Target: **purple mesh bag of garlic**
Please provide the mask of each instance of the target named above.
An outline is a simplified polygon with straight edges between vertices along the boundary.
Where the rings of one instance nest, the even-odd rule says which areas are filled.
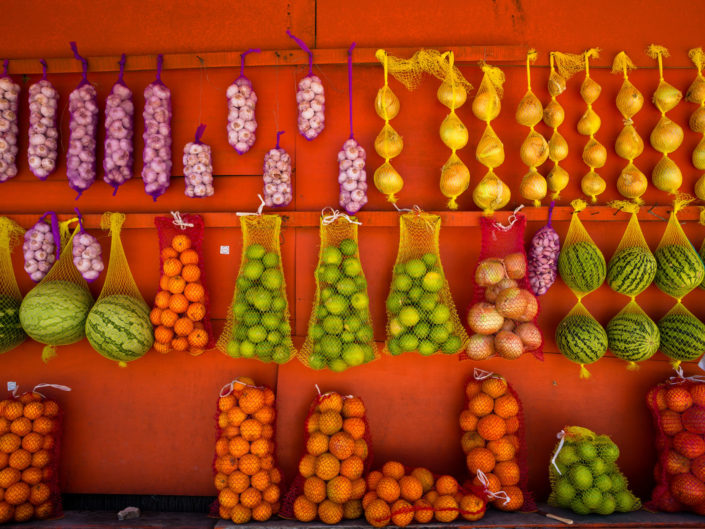
[[[257,101],[257,96],[249,79],[244,76],[244,68],[245,58],[247,54],[261,51],[253,48],[241,53],[241,61],[240,76],[228,87],[226,94],[228,105],[227,132],[229,144],[241,155],[247,152],[254,144],[256,137],[257,122],[255,118],[255,109]]]
[[[75,208],[79,220],[80,230],[73,238],[72,250],[73,262],[75,266],[85,280],[90,283],[96,280],[104,268],[104,263],[102,257],[102,249],[96,237],[85,231],[83,220],[79,210]]]
[[[123,80],[126,57],[123,53],[119,62],[120,69],[118,79],[111,89],[110,95],[106,98],[105,113],[105,134],[103,168],[104,172],[103,180],[114,188],[113,196],[117,193],[118,188],[132,177],[134,158],[133,150],[134,116],[134,105],[132,92]]]
[[[60,250],[60,233],[56,213],[52,212],[46,212],[34,226],[25,232],[23,245],[24,263],[24,268],[33,282],[40,282],[46,275],[54,263],[59,258]],[[49,217],[49,223],[46,222],[47,217]]]
[[[144,92],[145,104],[143,113],[144,123],[144,131],[143,136],[144,144],[142,178],[144,182],[146,193],[152,196],[155,201],[169,188],[172,167],[171,152],[172,139],[171,134],[171,93],[169,89],[161,80],[161,73],[163,61],[163,56],[159,54],[157,60],[157,71],[156,80],[146,87]]]
[[[55,171],[58,154],[58,113],[59,93],[47,78],[47,62],[41,58],[43,73],[41,80],[29,86],[29,128],[28,163],[31,171],[38,178],[43,181]]]
[[[183,157],[185,184],[185,195],[191,198],[200,198],[212,196],[214,193],[213,180],[213,172],[211,156],[211,147],[201,142],[201,138],[206,128],[206,124],[201,124],[197,129],[194,141],[185,144]]]
[[[3,65],[3,71],[0,75],[0,182],[6,181],[16,176],[17,174],[16,156],[18,151],[17,141],[18,137],[18,105],[20,86],[12,80],[8,73],[9,60],[5,59]]]
[[[75,42],[71,42],[71,47],[76,59],[82,62],[82,78],[79,84],[69,95],[69,107],[70,115],[69,126],[70,134],[66,161],[69,186],[78,193],[77,198],[94,183],[96,176],[96,143],[98,119],[98,113],[97,94],[95,88],[87,81],[87,60],[79,55]]]
[[[313,73],[313,54],[303,41],[296,37],[287,29],[287,35],[291,38],[308,54],[309,64],[309,73],[299,81],[297,89],[296,98],[298,109],[298,131],[308,140],[313,140],[323,131],[325,124],[325,97],[324,88],[321,79]]]
[[[264,202],[267,207],[278,207],[287,206],[293,200],[292,183],[292,165],[290,155],[279,145],[280,141],[280,136],[285,132],[280,130],[277,134],[277,140],[276,147],[268,151],[264,158],[263,176],[264,186]]]
[[[549,210],[549,215],[547,224],[538,231],[533,237],[527,252],[528,274],[530,285],[533,291],[537,296],[545,294],[553,284],[557,277],[557,269],[558,259],[560,252],[560,239],[557,233],[550,223],[554,205],[552,201]]]

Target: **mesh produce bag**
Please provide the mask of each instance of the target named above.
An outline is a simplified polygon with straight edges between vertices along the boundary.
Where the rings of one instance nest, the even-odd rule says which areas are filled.
[[[161,73],[163,61],[163,57],[160,53],[157,57],[157,68],[156,79],[145,88],[144,92],[145,106],[143,112],[144,126],[143,139],[144,143],[142,176],[147,194],[151,195],[154,201],[169,189],[172,165],[171,152],[172,141],[171,130],[171,122],[172,114],[170,89],[161,81]]]
[[[441,351],[446,354],[454,354],[464,349],[468,342],[467,334],[460,322],[442,266],[439,252],[440,216],[418,211],[400,216],[400,242],[389,295],[387,299],[387,330],[386,351],[393,355],[415,351],[425,356]]]
[[[25,232],[23,245],[24,261],[24,269],[32,281],[37,282],[44,278],[54,263],[60,257],[62,238],[58,218],[55,212],[51,211],[42,215],[35,225]]]
[[[507,511],[536,511],[536,506],[532,496],[528,489],[528,471],[524,416],[521,402],[516,392],[501,375],[481,370],[476,368],[465,386],[466,405],[459,418],[460,426],[463,433],[461,445],[466,458],[466,464],[474,485],[483,488],[486,494],[496,508]]]
[[[184,165],[185,191],[185,195],[189,197],[195,197],[202,198],[214,195],[213,178],[213,171],[211,153],[211,146],[202,142],[201,138],[206,128],[206,124],[201,124],[197,129],[193,142],[188,142],[184,147],[183,161]]]
[[[289,205],[293,198],[292,175],[292,163],[290,155],[284,149],[280,147],[280,137],[286,131],[277,131],[277,137],[276,146],[268,151],[264,158],[263,173],[263,184],[264,204],[269,207],[283,207]]]
[[[308,54],[308,74],[299,81],[296,99],[298,106],[298,130],[305,139],[309,141],[315,139],[323,131],[325,124],[325,94],[323,85],[321,79],[313,73],[313,54],[304,42],[287,30],[287,35],[294,40],[300,48]]]
[[[19,313],[22,297],[15,276],[12,264],[11,255],[12,247],[20,243],[25,230],[9,218],[0,216],[0,354],[7,352],[24,342],[27,337],[20,323]]]
[[[560,352],[571,361],[580,364],[580,378],[589,378],[590,374],[585,365],[597,361],[605,354],[608,344],[608,339],[606,331],[584,306],[580,300],[558,325],[555,332],[555,341]]]
[[[641,508],[641,501],[629,490],[627,479],[621,472],[616,463],[620,453],[619,449],[607,435],[599,435],[585,428],[574,426],[566,426],[557,436],[559,440],[549,466],[549,476],[551,484],[551,493],[548,500],[549,505],[570,509],[577,514],[585,515],[593,513],[607,515],[617,512],[631,512]]]
[[[8,388],[14,389],[7,399],[0,401],[0,423],[2,427],[0,437],[0,518],[0,524],[12,522],[24,522],[34,519],[41,520],[60,518],[63,514],[58,472],[62,427],[62,412],[57,402],[38,392],[40,388],[53,388],[64,391],[71,391],[69,387],[52,384],[38,384],[32,391],[17,395],[16,383],[8,381]]]
[[[99,276],[104,267],[102,256],[102,249],[96,237],[86,231],[83,222],[83,218],[78,208],[73,208],[77,215],[80,229],[79,233],[74,237],[72,250],[73,262],[79,271],[84,279],[89,283],[95,281]]]
[[[590,137],[583,150],[582,157],[584,163],[588,166],[589,170],[581,180],[581,189],[584,194],[590,197],[593,203],[597,201],[597,196],[606,190],[606,181],[595,171],[605,166],[607,155],[606,148],[594,137],[601,125],[601,120],[592,108],[592,104],[597,100],[601,92],[601,86],[590,77],[589,59],[599,57],[599,49],[593,48],[583,53],[585,77],[580,89],[580,93],[587,106],[587,110],[580,119],[577,125],[577,129],[580,134]]]
[[[376,352],[365,275],[360,262],[357,231],[359,222],[355,219],[334,211],[329,215],[324,215],[320,225],[320,249],[318,265],[316,271],[316,291],[309,323],[309,333],[298,355],[303,363],[315,369],[327,368],[337,372],[374,360]]]
[[[281,260],[280,241],[281,217],[277,215],[245,215],[240,217],[243,238],[242,257],[232,302],[223,331],[217,342],[217,348],[232,358],[255,358],[264,362],[284,363],[290,359],[296,352],[292,342],[286,288]]]
[[[645,290],[653,281],[657,272],[657,263],[645,239],[639,223],[637,214],[639,209],[637,205],[622,201],[609,203],[622,211],[630,212],[631,216],[623,235],[607,266],[606,280],[611,289],[617,292],[633,298]]]
[[[553,133],[548,142],[549,152],[549,159],[555,164],[546,177],[548,188],[552,193],[551,200],[559,200],[561,191],[567,186],[569,180],[569,173],[559,165],[568,155],[569,149],[568,143],[558,131],[565,118],[565,111],[556,98],[565,91],[567,78],[557,72],[556,67],[557,57],[562,54],[558,52],[550,52],[549,56],[550,72],[548,82],[548,91],[552,99],[545,108],[543,118],[544,123],[553,129]],[[565,75],[573,75],[569,73]]]
[[[119,62],[120,68],[118,79],[112,87],[110,95],[106,98],[105,111],[105,134],[103,167],[104,171],[103,180],[114,188],[113,196],[117,193],[119,187],[132,177],[134,160],[133,148],[134,120],[134,111],[133,94],[129,87],[124,83],[123,79],[126,57],[123,53]]]
[[[274,393],[268,386],[257,386],[253,380],[246,377],[238,377],[221,389],[216,412],[216,439],[213,465],[215,486],[219,493],[210,510],[211,516],[231,520],[238,525],[251,521],[266,521],[279,512],[282,474],[277,465],[275,447],[275,428],[276,410]]]
[[[259,53],[261,49],[251,48],[241,54],[240,76],[228,87],[226,93],[228,108],[227,132],[229,144],[241,155],[247,152],[255,144],[257,123],[255,115],[256,104],[258,99],[251,82],[244,74],[245,57],[249,54],[254,52]]]
[[[689,126],[694,132],[702,134],[703,137],[695,148],[692,153],[692,163],[694,167],[700,170],[705,170],[705,77],[702,73],[703,66],[705,65],[705,53],[702,48],[694,48],[689,51],[689,56],[697,69],[697,76],[691,84],[686,94],[686,101],[700,105],[691,115],[689,122]],[[695,184],[695,195],[701,200],[705,200],[705,175],[702,175]]]
[[[676,369],[682,361],[690,361],[695,360],[705,352],[705,324],[692,314],[682,303],[678,302],[658,323],[661,352],[672,360],[672,364]]]
[[[659,348],[660,342],[660,334],[658,326],[641,308],[633,298],[618,314],[611,319],[606,328],[609,349],[616,357],[629,362],[627,369],[634,370],[638,369],[637,363],[651,358]]]
[[[551,219],[555,202],[552,201],[549,207],[548,220],[546,225],[536,232],[531,241],[527,255],[528,275],[529,283],[533,292],[538,296],[545,294],[553,284],[557,277],[558,258],[560,253],[560,239],[558,234],[552,226]]]
[[[468,311],[467,321],[470,329],[474,334],[470,337],[468,347],[461,355],[462,359],[484,360],[495,354],[506,359],[517,359],[525,352],[532,352],[537,358],[542,359],[543,336],[536,322],[539,309],[538,300],[531,291],[527,274],[527,264],[524,249],[524,236],[526,217],[515,213],[507,226],[486,218],[481,218],[482,244],[478,263],[475,269],[475,289],[473,299]]]
[[[117,362],[120,367],[125,367],[127,363],[143,356],[152,346],[154,341],[152,324],[149,316],[150,312],[135,282],[125,255],[120,236],[121,229],[126,218],[124,214],[107,212],[102,216],[101,227],[110,231],[111,241],[110,258],[102,290],[86,321],[86,337],[93,348],[104,357]]]
[[[3,111],[0,120],[0,182],[4,182],[16,176],[18,171],[17,168],[16,157],[18,150],[17,142],[18,138],[18,105],[19,101],[20,85],[14,82],[8,73],[9,59],[3,60],[3,70],[0,76],[0,101]]]
[[[280,515],[285,518],[295,519],[301,522],[309,522],[317,519],[326,524],[338,524],[347,512],[357,511],[356,519],[360,514],[359,505],[366,491],[365,475],[369,472],[372,460],[372,449],[370,432],[363,401],[357,396],[343,396],[334,392],[317,395],[312,404],[305,423],[304,436],[306,452],[299,462],[298,473],[283,499]]]
[[[174,212],[172,217],[154,217],[159,238],[160,256],[160,290],[156,295],[150,319],[154,326],[155,350],[162,353],[173,351],[186,351],[195,356],[215,346],[215,342],[210,317],[209,293],[206,287],[202,245],[204,234],[204,224],[201,216],[193,214],[181,214]]]
[[[39,59],[42,66],[42,78],[30,86],[28,92],[29,120],[28,165],[35,176],[41,180],[45,180],[55,171],[58,154],[58,116],[59,94],[55,87],[47,78],[47,62],[43,59]]]

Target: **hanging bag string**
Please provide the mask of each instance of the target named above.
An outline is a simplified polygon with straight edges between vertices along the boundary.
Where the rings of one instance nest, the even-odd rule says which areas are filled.
[[[47,74],[48,66],[46,60],[42,58],[39,61],[42,66],[42,80],[47,80]]]
[[[244,73],[245,59],[246,55],[250,54],[251,53],[260,53],[262,49],[256,48],[251,48],[243,52],[240,56],[241,62],[240,69],[240,73],[239,78],[245,78]]]
[[[321,219],[322,224],[327,225],[334,223],[337,219],[341,218],[348,221],[349,223],[358,225],[362,225],[362,223],[349,216],[346,214],[334,209],[330,207],[326,207],[321,211],[322,221]],[[331,214],[325,214],[329,209]]]
[[[559,475],[562,475],[562,473],[557,465],[556,461],[558,456],[564,445],[565,441],[565,430],[561,430],[557,435],[557,437],[560,441],[558,446],[551,460],[551,463],[555,468]]]
[[[555,201],[551,201],[549,208],[548,215],[547,226],[552,228],[552,214],[554,210],[555,205]]]
[[[86,233],[85,227],[84,226],[83,219],[82,215],[77,207],[75,207],[74,210],[78,218],[79,225],[80,229],[80,233]]]
[[[46,399],[45,395],[37,391],[38,388],[48,387],[69,392],[73,390],[70,387],[63,385],[47,383],[43,383],[36,385],[33,389],[33,393],[37,393]]]
[[[194,224],[186,221],[183,219],[179,211],[170,211],[173,218],[173,224],[182,230],[185,230],[187,227],[190,228],[194,227]]]
[[[194,142],[198,144],[201,144],[201,138],[206,128],[206,124],[200,124],[197,128],[196,130]]]
[[[494,223],[495,227],[503,231],[507,231],[512,228],[512,227],[519,219],[517,215],[520,210],[523,209],[524,205],[520,204],[509,217],[508,220],[509,223],[506,226],[499,222]]]
[[[264,208],[265,206],[265,202],[261,194],[257,195],[260,200],[260,204],[256,212],[236,212],[237,217],[238,216],[261,216]]]
[[[281,131],[277,131],[277,135],[276,144],[275,148],[279,149],[280,147],[280,136],[284,134],[287,131],[283,131],[283,130]]]
[[[77,45],[75,41],[71,41],[70,45],[74,55],[74,57],[82,63],[82,80],[81,84],[88,83],[87,77],[88,65],[87,60],[78,53]]]
[[[126,54],[123,53],[118,63],[120,68],[119,70],[118,83],[124,84],[123,75],[124,77],[124,72],[126,61]]]
[[[680,384],[688,381],[692,382],[705,383],[705,376],[701,375],[695,375],[688,377],[685,376],[682,368],[679,364],[679,366],[675,368],[676,374],[675,376],[671,376],[668,380],[669,384]],[[702,361],[698,364],[701,369],[703,368],[701,365]]]
[[[161,84],[163,84],[161,79],[161,75],[163,63],[163,54],[158,54],[157,59],[156,81]]]
[[[353,130],[353,102],[352,79],[352,53],[357,43],[353,42],[348,50],[348,77],[349,99],[349,116],[350,136],[351,140],[354,136]]]
[[[309,66],[309,71],[308,75],[313,75],[313,54],[306,44],[299,38],[292,34],[290,30],[287,30],[286,32],[288,36],[292,39],[308,54]]]
[[[484,485],[484,491],[489,500],[500,499],[504,499],[503,505],[507,505],[511,500],[509,496],[505,491],[501,490],[495,493],[490,490],[489,486],[490,486],[488,478],[482,470],[477,470],[477,477],[480,482]]]
[[[487,371],[480,368],[474,368],[473,374],[473,378],[478,381],[483,380],[484,380],[493,376],[494,374],[493,372]]]

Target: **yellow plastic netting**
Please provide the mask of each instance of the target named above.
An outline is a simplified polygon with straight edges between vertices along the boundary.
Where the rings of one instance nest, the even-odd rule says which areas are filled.
[[[21,243],[25,230],[15,222],[6,217],[0,217],[0,354],[5,353],[25,341],[27,337],[20,323],[19,312],[22,298],[13,269],[11,256],[12,248]]]
[[[643,310],[633,297],[628,304],[616,315],[611,319],[606,328],[608,339],[608,347],[614,356],[628,362],[627,370],[639,370],[638,362],[645,361],[653,356],[659,348],[660,344],[658,326]]]
[[[705,78],[702,73],[703,66],[705,65],[705,52],[700,47],[689,50],[689,56],[697,69],[697,76],[691,84],[686,94],[686,101],[700,105],[691,115],[689,122],[689,126],[694,132],[702,134],[703,137],[695,148],[692,154],[692,162],[695,167],[700,170],[705,170]],[[705,200],[705,174],[698,179],[695,185],[694,191],[696,196],[701,200]]]
[[[677,370],[682,362],[697,360],[705,351],[705,324],[690,312],[679,300],[674,306],[658,323],[660,334],[660,351],[672,360],[671,365]]]
[[[467,346],[468,337],[460,321],[440,259],[439,240],[441,221],[439,216],[419,211],[400,216],[400,242],[389,295],[387,299],[387,352],[394,355],[415,351],[425,356],[441,351],[446,354],[455,354]]]
[[[548,189],[552,192],[551,198],[555,200],[559,199],[561,191],[566,187],[569,181],[569,173],[559,165],[568,155],[569,149],[568,143],[558,131],[565,118],[565,111],[557,100],[557,96],[561,94],[566,88],[566,79],[556,71],[556,57],[563,55],[558,52],[551,52],[549,56],[550,71],[548,83],[548,91],[551,96],[551,100],[544,110],[543,120],[545,124],[553,129],[553,133],[548,142],[549,152],[549,159],[555,164],[546,177]]]
[[[585,379],[591,376],[585,365],[593,363],[600,359],[606,353],[608,342],[606,331],[587,309],[580,300],[573,307],[556,328],[555,338],[558,349],[568,359],[580,365],[579,378]]]
[[[227,314],[227,321],[216,345],[219,350],[234,358],[255,358],[264,362],[284,363],[291,359],[296,353],[291,336],[287,296],[281,257],[280,241],[281,219],[280,215],[246,215],[240,217],[243,241],[241,263],[231,306]]]
[[[320,232],[320,248],[318,264],[316,271],[316,291],[309,323],[307,338],[299,352],[299,359],[306,365],[315,369],[327,368],[333,371],[340,371],[374,360],[376,351],[365,276],[360,260],[358,245],[358,226],[356,218],[334,213],[321,217]]]

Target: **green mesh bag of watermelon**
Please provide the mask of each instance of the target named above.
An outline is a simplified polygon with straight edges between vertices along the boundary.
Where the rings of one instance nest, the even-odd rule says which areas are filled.
[[[264,362],[286,363],[296,354],[291,335],[291,330],[280,246],[281,217],[277,215],[248,214],[240,217],[243,241],[241,262],[231,306],[227,314],[227,320],[216,347],[232,358],[254,358]]]
[[[620,454],[619,447],[606,435],[598,435],[589,429],[575,426],[566,426],[557,436],[559,441],[553,453],[549,467],[549,475],[551,490],[548,500],[549,505],[569,509],[580,515],[596,514],[609,515],[615,512],[631,512],[641,508],[641,502],[629,489],[627,479],[621,472],[616,462]]]
[[[12,248],[21,242],[25,230],[12,220],[6,217],[0,217],[0,354],[10,351],[26,340],[27,336],[20,323],[19,313],[22,297],[17,283],[12,264],[11,255]]]
[[[665,316],[659,320],[658,325],[660,336],[660,349],[662,353],[671,359],[674,368],[678,368],[682,361],[694,361],[705,352],[705,324],[695,316],[679,301]]]
[[[657,325],[643,310],[636,301],[632,300],[616,315],[611,319],[606,328],[609,349],[616,357],[629,362],[627,368],[636,371],[639,367],[637,363],[651,358],[657,351],[660,345],[660,332]]]
[[[111,238],[110,257],[104,284],[98,299],[86,318],[86,337],[96,352],[109,359],[118,362],[119,367],[125,367],[127,363],[142,357],[153,346],[153,328],[149,316],[150,310],[143,298],[133,278],[123,247],[120,236],[121,230],[126,218],[124,214],[108,212],[102,216],[101,228],[109,230]]]
[[[590,374],[585,365],[597,361],[605,354],[608,344],[608,339],[606,331],[584,306],[579,300],[578,302],[558,325],[555,332],[555,340],[559,350],[565,357],[574,362],[580,364],[580,378],[589,378]]]

